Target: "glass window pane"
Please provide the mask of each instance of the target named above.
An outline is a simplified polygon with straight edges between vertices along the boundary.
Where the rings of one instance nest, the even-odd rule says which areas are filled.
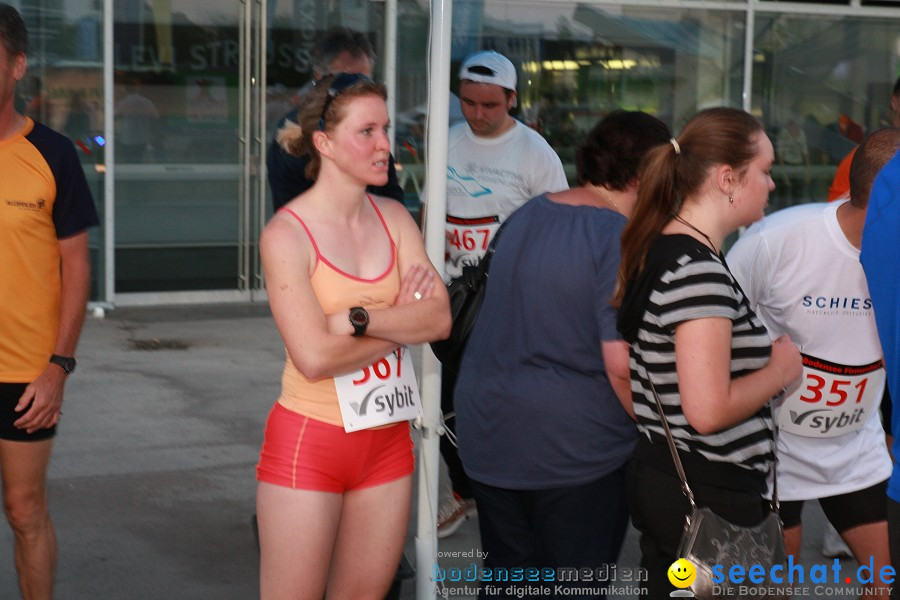
[[[24,0],[19,8],[29,33],[27,73],[16,89],[15,104],[17,110],[68,136],[73,142],[86,174],[100,218],[101,226],[90,230],[90,247],[92,270],[91,300],[103,300],[106,293],[104,287],[106,268],[103,245],[104,233],[102,228],[104,201],[103,186],[104,156],[103,119],[102,14],[101,3],[72,0],[40,1]]]
[[[676,128],[699,109],[711,106],[741,106],[743,74],[745,18],[744,12],[650,9],[646,7],[602,6],[562,2],[458,2],[454,3],[452,74],[451,89],[457,89],[456,70],[467,53],[478,49],[493,48],[507,55],[517,66],[519,102],[517,117],[543,134],[563,160],[572,183],[574,179],[574,150],[588,130],[601,118],[614,109],[642,110],[655,115]],[[426,86],[410,73],[424,73],[421,54],[401,45],[421,43],[420,20],[410,19],[408,26],[402,21],[398,73],[405,74],[398,101],[398,138],[414,149],[420,144],[421,127],[409,126],[425,101]],[[402,160],[417,160],[401,143],[399,152]],[[421,96],[408,96],[412,88]]]
[[[240,163],[238,126],[240,105],[238,90],[240,68],[238,2],[199,3],[189,0],[151,3],[116,0],[114,12],[116,208],[116,293],[134,292],[238,289],[239,268]]]
[[[754,53],[753,110],[762,117],[776,147],[776,163],[773,174],[777,187],[769,203],[772,209],[803,202],[826,200],[836,165],[859,143],[866,132],[890,125],[892,117],[890,103],[891,90],[900,70],[900,33],[895,22],[850,18],[791,15],[758,15]]]

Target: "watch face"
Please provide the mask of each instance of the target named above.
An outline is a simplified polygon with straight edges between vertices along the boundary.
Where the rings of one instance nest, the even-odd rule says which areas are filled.
[[[363,326],[368,324],[369,318],[368,314],[366,310],[362,308],[357,307],[352,309],[351,310],[349,316],[352,323],[356,325]]]
[[[74,357],[66,357],[55,355],[53,355],[49,361],[61,367],[66,374],[71,374],[75,370],[76,366],[76,361]]]
[[[352,307],[349,312],[349,321],[354,329],[353,336],[360,336],[364,335],[369,321],[369,316],[367,311],[361,307]]]

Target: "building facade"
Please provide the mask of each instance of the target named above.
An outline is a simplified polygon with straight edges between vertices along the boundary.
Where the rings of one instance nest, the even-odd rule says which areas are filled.
[[[69,135],[77,147],[104,221],[91,240],[94,273],[93,302],[103,305],[264,300],[264,285],[255,244],[271,209],[264,177],[264,152],[275,122],[292,107],[297,91],[310,77],[312,48],[325,30],[340,25],[367,32],[379,54],[376,74],[384,72],[386,18],[396,12],[395,152],[411,209],[416,210],[422,183],[430,5],[423,0],[135,0],[14,0],[30,29],[29,70],[17,91],[21,111]],[[613,109],[644,110],[666,121],[675,131],[699,109],[722,105],[746,108],[762,119],[776,147],[774,207],[824,199],[836,165],[865,133],[891,123],[889,95],[900,72],[900,1],[872,0],[782,2],[770,0],[639,0],[572,2],[561,0],[456,0],[453,4],[452,72],[469,51],[491,47],[509,56],[519,69],[519,119],[543,133],[573,175],[574,147],[597,120]]]

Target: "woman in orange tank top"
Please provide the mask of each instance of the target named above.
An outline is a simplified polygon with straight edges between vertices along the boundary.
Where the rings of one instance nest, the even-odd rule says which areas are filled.
[[[353,431],[344,417],[348,404],[360,415],[371,395],[351,401],[341,389],[348,375],[369,373],[378,364],[399,364],[403,346],[446,338],[451,324],[446,290],[427,256],[419,229],[401,203],[366,194],[366,186],[386,184],[390,149],[384,87],[359,74],[339,74],[322,78],[301,106],[297,122],[279,131],[279,141],[289,153],[310,155],[307,175],[317,182],[274,215],[262,234],[260,248],[271,309],[287,350],[281,395],[269,416],[259,465],[257,503],[261,553],[261,599],[384,598],[402,556],[411,499],[412,448],[407,420]]]

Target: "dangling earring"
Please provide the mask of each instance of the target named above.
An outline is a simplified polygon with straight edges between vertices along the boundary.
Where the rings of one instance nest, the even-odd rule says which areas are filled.
[[[729,204],[733,204],[734,201],[732,196],[729,196],[728,198]]]

